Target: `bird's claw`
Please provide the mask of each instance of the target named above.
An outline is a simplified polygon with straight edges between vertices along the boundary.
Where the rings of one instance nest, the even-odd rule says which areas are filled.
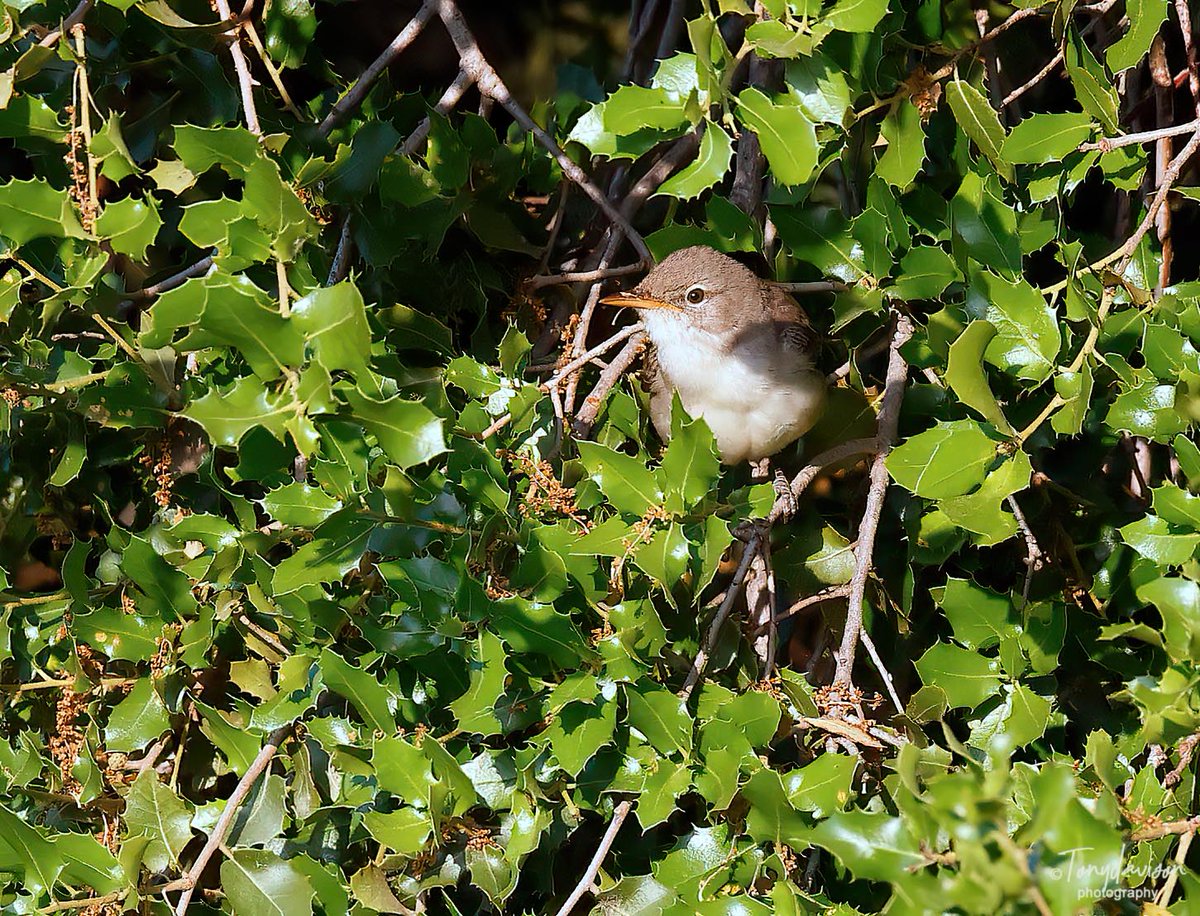
[[[784,521],[790,520],[796,513],[798,509],[798,501],[791,487],[790,481],[781,469],[775,468],[773,480],[773,488],[776,495],[776,501],[772,511],[772,516]]]

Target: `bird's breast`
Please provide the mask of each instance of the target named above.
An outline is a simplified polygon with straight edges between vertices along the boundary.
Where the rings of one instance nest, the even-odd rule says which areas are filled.
[[[816,420],[824,399],[824,381],[808,362],[780,348],[732,345],[703,329],[670,319],[645,323],[656,348],[659,367],[667,383],[679,393],[681,403],[692,417],[703,417],[716,438],[725,463],[757,459],[774,453],[805,433]]]

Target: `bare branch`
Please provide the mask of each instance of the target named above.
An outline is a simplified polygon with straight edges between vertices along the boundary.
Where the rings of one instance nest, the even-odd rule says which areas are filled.
[[[1200,814],[1188,818],[1169,822],[1165,822],[1141,828],[1132,832],[1129,838],[1132,842],[1138,842],[1158,839],[1171,835],[1194,834],[1200,827]]]
[[[434,107],[436,112],[443,115],[452,110],[474,82],[473,78],[464,71],[460,71],[456,78],[446,90]],[[399,149],[399,154],[405,156],[412,155],[426,139],[431,128],[431,119],[427,116],[401,145]]]
[[[798,500],[807,488],[823,469],[830,465],[840,462],[854,456],[876,452],[879,447],[879,440],[875,438],[867,438],[848,441],[833,447],[818,455],[792,479],[790,486],[794,500]],[[777,501],[766,521],[772,524],[782,516],[785,507],[781,501]]]
[[[162,891],[183,890],[176,908],[176,916],[185,916],[193,892],[209,861],[223,842],[235,818],[240,805],[269,764],[283,742],[293,729],[290,723],[275,730],[230,795],[220,817],[214,826],[205,845],[186,875],[164,887]]]
[[[794,282],[771,282],[773,286],[792,293],[816,293],[844,291],[850,288],[850,284],[836,280],[826,280],[822,281]]]
[[[822,602],[848,597],[849,593],[849,584],[843,584],[830,587],[818,592],[800,599],[794,603],[785,611],[775,617],[776,622],[782,621]]]
[[[350,250],[352,246],[351,233],[351,224],[352,218],[351,214],[347,214],[343,220],[336,249],[326,281],[326,286],[331,286],[344,280],[348,274],[350,258]]]
[[[538,141],[557,161],[565,174],[584,191],[612,222],[624,232],[647,265],[653,260],[643,238],[574,161],[570,159],[547,132],[535,122],[512,96],[506,85],[483,55],[464,18],[453,0],[437,0],[438,12],[460,56],[460,66],[473,77],[482,94],[499,103],[522,128],[531,132]]]
[[[1077,148],[1078,151],[1090,151],[1097,150],[1104,152],[1126,146],[1156,141],[1165,137],[1172,137],[1195,132],[1200,126],[1200,118],[1187,123],[1141,132],[1114,137],[1106,137],[1094,142],[1084,143]]]
[[[704,642],[695,659],[679,695],[686,703],[704,673],[709,659],[718,639],[720,629],[731,612],[734,602],[742,590],[748,570],[759,548],[760,535],[756,533],[750,537],[745,545],[743,554],[724,599],[713,619],[705,635]]]
[[[129,301],[136,302],[151,299],[180,286],[189,279],[205,274],[213,266],[214,257],[210,255],[157,283],[139,290],[133,291],[128,294]]]
[[[1029,80],[1009,93],[1000,103],[1000,109],[1005,108],[1021,97],[1054,71],[1064,62],[1064,52],[1060,49],[1047,65]]]
[[[1193,98],[1196,114],[1200,117],[1200,66],[1197,59],[1197,54],[1190,15],[1188,0],[1175,0],[1174,4],[1179,21],[1181,33],[1185,51],[1190,92]]]
[[[876,455],[870,471],[870,485],[866,505],[858,531],[858,542],[855,552],[855,570],[851,583],[846,625],[841,646],[837,654],[836,684],[852,686],[852,672],[856,646],[862,629],[866,582],[872,570],[875,540],[888,482],[888,473],[884,462],[897,435],[900,409],[907,377],[907,363],[899,349],[911,338],[913,331],[911,319],[898,313],[890,349],[883,398],[878,420],[878,439]]]
[[[619,803],[614,810],[613,816],[584,874],[570,895],[558,911],[557,916],[569,916],[578,903],[590,889],[611,846],[624,821],[630,812],[632,803],[627,800]]]
[[[591,282],[614,278],[622,277],[641,272],[646,268],[640,264],[633,264],[620,267],[568,272],[530,277],[526,282],[526,287],[531,290],[535,290],[548,286],[569,284],[583,282]]]
[[[641,352],[645,345],[646,337],[644,331],[631,336],[625,346],[605,369],[573,421],[572,428],[577,436],[586,437],[599,412],[603,399]]]
[[[622,341],[644,331],[644,326],[640,321],[623,329],[557,370],[554,376],[541,385],[546,389],[558,387],[565,378],[597,357],[610,349]]]
[[[397,56],[401,53],[416,39],[435,12],[437,0],[426,0],[414,16],[396,36],[383,52],[368,67],[345,96],[338,100],[318,127],[318,134],[326,137],[346,115],[360,104],[371,87]]]
[[[39,46],[46,48],[52,48],[64,33],[69,34],[72,28],[83,20],[94,5],[95,0],[82,0],[62,23],[61,28],[50,31],[38,42]]]
[[[236,26],[231,37],[229,48],[240,89],[244,115],[247,127],[254,135],[261,137],[262,133],[253,96],[253,82],[245,55],[240,43],[240,28]],[[232,20],[232,15],[227,0],[213,0],[216,9],[222,20]]]

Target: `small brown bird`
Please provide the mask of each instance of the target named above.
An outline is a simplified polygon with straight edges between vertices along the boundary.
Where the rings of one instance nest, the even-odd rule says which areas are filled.
[[[714,435],[724,463],[752,462],[759,473],[766,470],[764,460],[805,434],[818,419],[825,401],[826,381],[815,365],[816,335],[803,311],[790,294],[760,278],[739,262],[707,246],[695,246],[676,251],[656,266],[632,291],[603,298],[601,303],[638,309],[654,349],[647,357],[652,421],[663,440],[670,437],[672,392],[677,390],[683,406],[692,417],[703,417]]]

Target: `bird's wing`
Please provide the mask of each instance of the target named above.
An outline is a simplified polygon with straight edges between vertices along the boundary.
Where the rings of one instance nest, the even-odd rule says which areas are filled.
[[[820,335],[813,327],[807,315],[791,295],[778,287],[768,286],[765,305],[772,323],[776,328],[783,342],[785,349],[798,354],[812,354],[818,346]]]

